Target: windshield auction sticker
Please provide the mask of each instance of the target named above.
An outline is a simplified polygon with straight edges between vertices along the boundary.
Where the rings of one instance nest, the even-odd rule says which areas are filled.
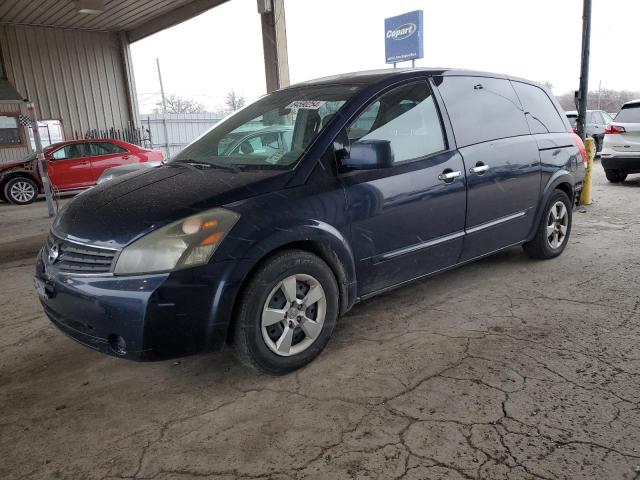
[[[326,103],[326,101],[308,100],[301,100],[297,101],[294,101],[285,108],[292,109],[307,109],[316,110]]]

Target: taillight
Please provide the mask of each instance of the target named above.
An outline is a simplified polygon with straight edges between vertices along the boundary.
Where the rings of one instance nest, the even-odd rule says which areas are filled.
[[[572,130],[574,134],[578,134],[577,128],[573,127]]]
[[[582,157],[583,162],[585,169],[588,165],[588,160],[586,150],[584,144],[582,140],[578,135],[574,133],[573,135],[575,144],[579,150]]]
[[[606,126],[604,133],[607,134],[621,134],[626,132],[626,130],[624,127],[611,124],[610,124]]]

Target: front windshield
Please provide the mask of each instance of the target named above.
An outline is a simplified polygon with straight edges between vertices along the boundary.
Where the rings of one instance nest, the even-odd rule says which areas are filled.
[[[292,88],[275,92],[264,97],[218,124],[175,156],[173,162],[184,162],[235,167],[240,166],[263,168],[286,168],[294,164],[322,129],[348,99],[358,91],[359,87],[355,85],[327,85]]]

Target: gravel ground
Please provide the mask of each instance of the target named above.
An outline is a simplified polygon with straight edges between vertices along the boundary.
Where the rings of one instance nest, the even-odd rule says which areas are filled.
[[[237,363],[229,351],[152,364],[133,363],[97,354],[64,337],[45,319],[31,284],[33,259],[4,261],[0,286],[0,478],[73,479],[152,478],[162,480],[257,478],[292,479],[466,479],[640,479],[640,296],[638,277],[640,258],[640,176],[632,176],[622,185],[607,184],[600,166],[596,165],[594,205],[575,213],[571,244],[558,260],[533,262],[518,248],[359,304],[339,323],[325,352],[307,368],[283,378],[261,376]],[[0,205],[0,217],[4,223],[9,211]]]

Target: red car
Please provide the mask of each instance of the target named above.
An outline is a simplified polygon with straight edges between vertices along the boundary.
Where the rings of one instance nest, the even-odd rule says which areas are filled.
[[[47,160],[49,175],[54,191],[67,191],[87,188],[95,185],[103,171],[119,165],[163,160],[163,152],[143,148],[116,139],[94,139],[69,141],[53,144],[43,149]],[[20,162],[0,165],[0,198],[15,204],[27,204],[33,202],[39,194],[44,192],[42,181],[38,171],[35,153]]]

